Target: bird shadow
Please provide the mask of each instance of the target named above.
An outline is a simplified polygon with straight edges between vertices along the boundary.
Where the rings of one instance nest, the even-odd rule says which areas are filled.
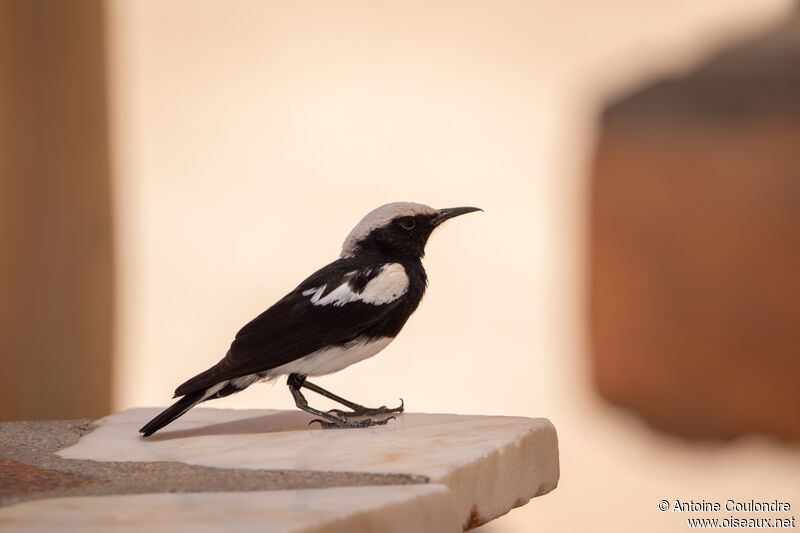
[[[320,428],[308,424],[315,418],[307,413],[300,411],[280,411],[274,413],[187,429],[163,431],[148,437],[140,437],[143,441],[154,442],[165,441],[184,438],[202,436],[233,435],[271,433],[310,430]]]

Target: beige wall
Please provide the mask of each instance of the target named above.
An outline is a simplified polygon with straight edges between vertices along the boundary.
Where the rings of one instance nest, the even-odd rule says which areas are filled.
[[[175,385],[220,359],[237,329],[320,266],[336,257],[343,237],[365,212],[388,201],[413,200],[437,206],[478,205],[487,212],[456,220],[435,234],[428,248],[429,293],[399,339],[377,357],[318,382],[364,403],[381,405],[401,395],[413,411],[549,416],[560,431],[563,475],[559,490],[491,526],[497,531],[522,531],[532,527],[581,530],[622,516],[669,531],[679,522],[656,513],[660,497],[711,498],[728,486],[745,494],[770,489],[774,497],[800,496],[795,488],[800,462],[792,451],[765,443],[744,443],[724,451],[693,448],[652,435],[634,422],[594,402],[586,386],[583,365],[583,175],[596,103],[633,80],[688,64],[731,35],[761,27],[785,11],[789,1],[567,2],[433,3],[202,1],[110,2],[112,114],[120,296],[115,387],[115,408],[168,403]],[[293,404],[283,384],[256,386],[215,406],[290,408]]]

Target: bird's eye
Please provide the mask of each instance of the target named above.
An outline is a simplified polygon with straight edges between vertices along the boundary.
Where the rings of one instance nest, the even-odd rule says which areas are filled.
[[[406,230],[410,230],[414,228],[415,226],[415,221],[413,217],[402,217],[404,218],[400,218],[398,222],[401,227]]]

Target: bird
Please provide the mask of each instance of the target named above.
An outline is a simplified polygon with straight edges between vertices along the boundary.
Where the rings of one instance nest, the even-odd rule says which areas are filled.
[[[257,382],[274,380],[284,375],[297,407],[317,417],[308,424],[318,423],[324,428],[360,428],[385,424],[395,416],[378,419],[362,417],[403,413],[404,405],[402,398],[398,407],[368,408],[340,397],[310,382],[306,378],[334,373],[380,352],[396,337],[420,303],[427,287],[427,276],[421,261],[431,233],[444,222],[454,217],[483,209],[473,207],[461,207],[438,209],[414,202],[394,202],[380,206],[365,215],[346,237],[339,258],[310,275],[293,290],[239,330],[225,355],[217,364],[186,381],[175,390],[174,398],[181,398],[138,430],[147,438],[200,403],[237,393]],[[312,391],[351,409],[322,411],[310,406],[301,389]]]

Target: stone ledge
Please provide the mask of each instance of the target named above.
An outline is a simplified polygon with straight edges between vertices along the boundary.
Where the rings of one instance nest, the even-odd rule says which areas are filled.
[[[428,478],[398,474],[385,475],[379,474],[339,472],[320,472],[296,470],[243,470],[198,466],[172,461],[141,462],[131,461],[99,461],[79,459],[65,459],[55,454],[58,450],[75,444],[80,436],[90,432],[93,424],[87,420],[70,421],[8,422],[0,424],[0,507],[31,500],[69,496],[94,496],[175,492],[228,492],[362,486],[400,485],[428,483]]]
[[[4,437],[10,436],[19,445],[0,448],[1,458],[90,478],[101,478],[104,482],[1,496],[3,503],[58,496],[127,493],[284,490],[391,484],[401,493],[409,494],[401,485],[443,485],[449,492],[459,524],[467,529],[480,525],[556,487],[559,476],[557,438],[552,424],[547,419],[419,414],[404,414],[387,426],[355,430],[321,430],[307,425],[311,417],[298,411],[195,409],[158,434],[146,439],[138,437],[137,429],[159,409],[134,409],[103,418],[74,445],[80,431],[63,422],[54,423],[62,434],[41,439],[26,438],[38,423],[12,423],[0,425]],[[34,441],[50,443],[50,449],[37,451]],[[18,446],[25,441],[33,446]]]
[[[376,487],[346,487],[317,489],[211,493],[153,494],[51,499],[28,502],[0,509],[0,529],[7,531],[103,532],[119,528],[170,532],[243,531],[310,533],[360,533],[383,532],[406,533],[457,533],[460,529],[451,492],[443,485],[408,485]]]

